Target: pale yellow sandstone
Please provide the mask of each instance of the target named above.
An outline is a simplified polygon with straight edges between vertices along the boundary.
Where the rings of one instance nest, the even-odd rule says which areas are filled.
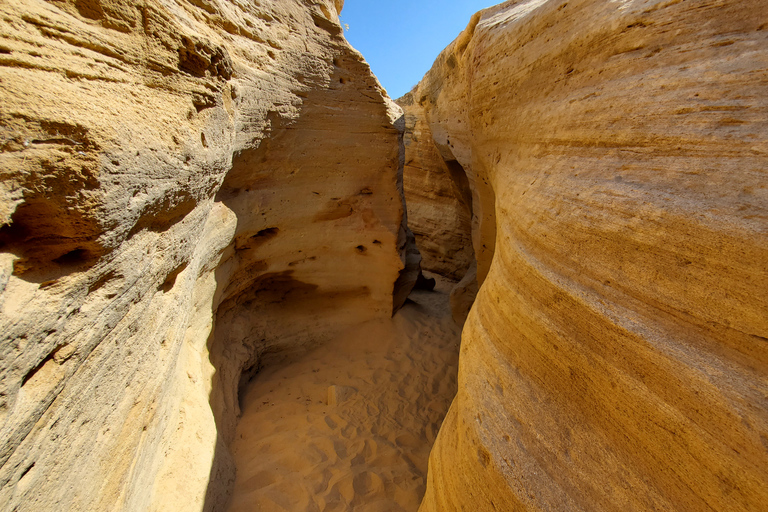
[[[473,236],[480,290],[463,332],[458,391],[431,455],[428,490],[421,511],[481,510],[486,511],[760,511],[768,501],[768,229],[768,94],[768,21],[762,1],[532,1],[508,2],[475,15],[465,32],[443,52],[413,94],[424,111],[437,146],[448,147],[467,174],[473,193]]]

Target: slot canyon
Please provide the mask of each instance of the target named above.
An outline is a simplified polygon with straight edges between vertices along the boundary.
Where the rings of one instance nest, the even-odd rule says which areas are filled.
[[[511,0],[476,13],[411,92],[393,101],[345,34],[339,18],[345,0],[1,0],[0,29],[0,511],[367,511],[759,512],[768,510],[768,4],[763,0]]]

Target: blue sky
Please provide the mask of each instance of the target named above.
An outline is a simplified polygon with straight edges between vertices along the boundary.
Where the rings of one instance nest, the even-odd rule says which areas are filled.
[[[346,0],[341,15],[342,24],[349,24],[349,30],[344,32],[347,40],[364,55],[376,75],[391,97],[396,99],[410,90],[427,72],[438,55],[467,25],[472,15],[479,10],[499,3],[503,0]]]

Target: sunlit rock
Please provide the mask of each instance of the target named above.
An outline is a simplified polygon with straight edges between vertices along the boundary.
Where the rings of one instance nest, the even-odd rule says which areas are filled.
[[[237,389],[243,370],[247,378],[264,363],[313,347],[348,326],[372,318],[389,318],[395,295],[404,295],[416,279],[412,272],[398,282],[408,249],[401,191],[402,112],[386,95],[360,55],[345,42],[337,15],[343,1],[234,2],[222,0],[128,3],[115,0],[16,1],[3,3],[0,45],[0,175],[0,309],[0,509],[17,511],[108,510],[221,510],[234,475],[227,450],[238,408]]]
[[[766,19],[762,2],[600,1],[548,1],[509,2],[475,15],[466,31],[444,51],[412,95],[422,108],[437,146],[449,149],[466,173],[472,192],[474,245],[480,289],[463,334],[457,395],[432,452],[428,488],[421,511],[487,510],[630,511],[756,511],[768,504],[768,307],[767,301],[768,221],[768,120]]]

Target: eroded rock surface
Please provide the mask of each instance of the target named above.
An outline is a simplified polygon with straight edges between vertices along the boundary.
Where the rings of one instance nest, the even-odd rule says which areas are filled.
[[[761,1],[531,1],[506,3],[476,15],[465,32],[445,50],[413,94],[423,109],[437,146],[448,147],[467,175],[473,194],[473,236],[480,292],[465,327],[460,359],[459,390],[431,455],[428,491],[421,510],[758,511],[768,503],[768,297],[768,94],[768,26]]]
[[[220,510],[233,477],[226,446],[233,432],[241,370],[255,370],[273,357],[306,349],[359,321],[392,315],[393,296],[401,296],[416,278],[403,264],[408,250],[400,183],[402,168],[400,109],[388,99],[361,56],[344,41],[337,16],[343,1],[305,0],[246,2],[207,0],[131,3],[109,0],[14,1],[0,4],[0,162],[0,308],[0,508],[11,510]]]
[[[449,148],[436,146],[423,109],[413,101],[413,95],[409,93],[396,101],[404,110],[406,127],[404,139],[405,152],[404,187],[408,213],[408,226],[413,230],[422,259],[421,268],[457,281],[464,277],[474,258],[471,239],[471,193],[465,172],[452,155]]]

